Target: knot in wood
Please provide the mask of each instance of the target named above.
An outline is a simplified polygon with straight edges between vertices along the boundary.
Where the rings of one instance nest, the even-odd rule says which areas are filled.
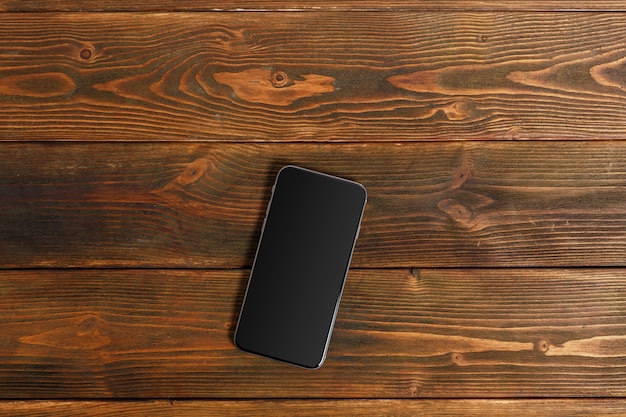
[[[438,208],[442,211],[448,215],[456,222],[464,226],[469,227],[474,216],[471,210],[459,202],[454,199],[446,199],[438,202]]]
[[[80,51],[80,57],[85,60],[91,59],[92,53],[91,49],[87,48],[85,48]]]
[[[544,340],[540,340],[538,343],[537,347],[540,352],[545,353],[549,351],[550,345],[548,342]]]
[[[271,79],[272,85],[276,88],[281,88],[287,86],[289,83],[289,79],[286,73],[282,71],[276,71],[271,74]]]
[[[177,177],[176,182],[181,185],[185,186],[193,183],[199,180],[202,176],[206,174],[210,167],[210,163],[208,159],[204,158],[200,158],[195,161],[188,166],[182,174]]]
[[[99,318],[93,315],[89,315],[81,319],[81,321],[77,323],[77,334],[80,336],[86,335],[93,332],[98,328],[99,324]]]
[[[453,174],[452,181],[450,188],[452,189],[456,189],[460,188],[463,184],[469,180],[472,174],[473,165],[470,161],[465,161],[460,164],[460,166],[456,168]]]

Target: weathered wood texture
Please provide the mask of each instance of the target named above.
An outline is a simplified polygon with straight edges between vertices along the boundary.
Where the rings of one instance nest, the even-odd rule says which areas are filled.
[[[626,142],[458,142],[454,143],[294,144],[145,144],[5,143],[0,149],[0,268],[59,267],[194,267],[228,268],[250,266],[274,176],[282,165],[293,163],[363,182],[370,194],[353,262],[356,267],[493,266],[625,266],[626,253]]]
[[[626,396],[626,325],[623,319],[626,309],[626,269],[503,269],[352,270],[348,278],[326,364],[320,370],[309,372],[240,352],[232,344],[233,331],[248,274],[247,270],[68,270],[0,272],[0,293],[4,302],[0,314],[0,395],[5,398],[209,398],[358,398],[471,397]]]
[[[626,21],[622,13],[579,13],[293,12],[259,13],[66,13],[4,14],[0,16],[0,112],[1,140],[146,140],[327,141],[505,139],[626,139],[625,49]]]
[[[347,1],[192,0],[186,1],[0,0],[0,10],[26,13],[0,13],[0,399],[97,399],[102,401],[0,401],[0,415],[181,415],[269,415],[572,416],[626,416],[626,77],[626,18],[626,1],[500,1]],[[273,176],[287,162],[359,180],[367,187],[370,197],[326,364],[316,372],[306,371],[245,354],[233,347],[232,336],[250,266]],[[608,13],[549,12],[566,9],[604,10]],[[205,399],[201,401],[148,401],[166,398]],[[615,396],[615,400],[560,398]]]
[[[243,417],[309,417],[313,416],[326,417],[342,416],[379,417],[383,416],[406,417],[506,417],[515,416],[538,417],[625,417],[626,413],[626,400],[542,400],[413,400],[300,400],[176,401],[108,402],[86,401],[22,401],[0,402],[0,416],[21,417],[69,416],[82,417],[118,416],[123,417],[156,416],[181,417],[215,416],[224,417],[234,416]]]
[[[175,0],[135,0],[131,2],[119,0],[100,1],[96,0],[56,0],[52,2],[43,0],[0,0],[0,11],[20,12],[54,11],[163,11],[167,12],[176,11],[307,11],[331,10],[352,11],[364,10],[372,11],[395,10],[410,10],[447,12],[452,11],[615,11],[626,11],[626,5],[623,0],[604,0],[600,1],[582,0],[567,1],[563,0],[525,0],[521,1],[503,0],[449,0],[445,2],[433,0],[391,0],[383,2],[372,0],[343,0],[339,1],[323,0],[203,0],[188,0],[183,2]]]

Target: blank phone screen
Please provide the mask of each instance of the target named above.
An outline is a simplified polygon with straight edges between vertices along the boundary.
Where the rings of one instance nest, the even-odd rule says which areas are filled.
[[[363,186],[355,182],[293,166],[287,166],[280,170],[277,176],[235,334],[235,343],[242,350],[309,368],[319,368],[324,360],[366,200],[366,193]]]

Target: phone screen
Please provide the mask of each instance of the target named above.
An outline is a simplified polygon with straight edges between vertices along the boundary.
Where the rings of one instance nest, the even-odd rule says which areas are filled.
[[[289,165],[281,169],[276,179],[235,334],[235,343],[241,350],[313,369],[320,367],[324,360],[366,201],[366,190],[356,182]]]

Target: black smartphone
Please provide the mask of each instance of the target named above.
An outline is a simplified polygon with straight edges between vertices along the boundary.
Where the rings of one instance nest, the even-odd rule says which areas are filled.
[[[244,351],[311,369],[319,368],[324,361],[363,213],[367,197],[366,189],[359,183],[288,164],[279,171],[274,184],[251,273],[235,333],[235,344]]]

